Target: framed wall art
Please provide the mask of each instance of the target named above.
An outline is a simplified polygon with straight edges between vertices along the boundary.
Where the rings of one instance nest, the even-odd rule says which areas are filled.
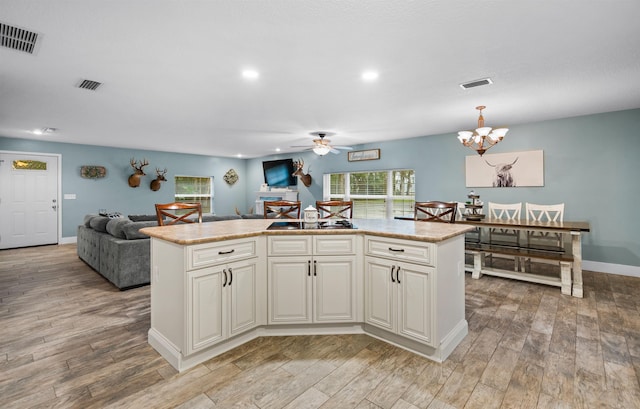
[[[544,186],[544,175],[543,150],[537,150],[535,151],[527,151],[504,153],[466,156],[465,163],[466,187],[533,187]]]
[[[375,160],[380,159],[380,149],[370,149],[368,150],[354,151],[348,152],[348,161],[352,162],[352,161]]]

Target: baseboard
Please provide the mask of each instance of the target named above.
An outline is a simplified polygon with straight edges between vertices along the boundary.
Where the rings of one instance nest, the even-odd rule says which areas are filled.
[[[77,236],[74,236],[70,237],[63,237],[60,239],[58,244],[62,244],[60,245],[67,244],[73,244],[77,243]]]
[[[582,265],[583,270],[621,275],[628,276],[636,277],[640,277],[640,266],[634,266],[617,264],[600,262],[594,261],[583,260]]]

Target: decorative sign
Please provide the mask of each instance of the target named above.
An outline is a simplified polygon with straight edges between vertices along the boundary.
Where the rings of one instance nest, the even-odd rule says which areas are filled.
[[[466,178],[466,187],[521,187],[544,186],[543,155],[543,150],[492,154],[466,156],[465,160]]]
[[[231,185],[235,184],[238,180],[238,175],[234,169],[229,169],[231,170],[227,171],[223,177],[224,181],[228,184]]]
[[[355,161],[372,160],[376,160],[380,159],[380,149],[369,149],[371,150],[353,151],[348,153],[348,161]]]
[[[102,166],[97,166],[85,165],[81,166],[80,173],[81,177],[91,179],[95,179],[102,178],[106,176],[106,168]]]
[[[45,162],[34,160],[23,160],[15,160],[11,163],[14,170],[47,170],[47,162]]]

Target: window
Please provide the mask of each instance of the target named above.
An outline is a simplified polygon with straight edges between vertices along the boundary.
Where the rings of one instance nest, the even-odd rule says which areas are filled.
[[[388,219],[396,217],[413,217],[413,206],[415,202],[415,176],[413,170],[390,170],[386,171],[369,171],[361,172],[325,174],[324,179],[324,200],[353,200],[353,218]]]
[[[175,202],[186,202],[193,203],[197,202],[201,203],[203,213],[214,213],[213,204],[214,193],[213,186],[213,177],[195,176],[175,176]]]

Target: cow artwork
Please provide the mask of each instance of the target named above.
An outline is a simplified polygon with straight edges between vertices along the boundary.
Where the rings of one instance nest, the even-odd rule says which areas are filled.
[[[516,183],[511,173],[512,168],[518,160],[518,156],[512,163],[498,163],[495,165],[492,164],[485,159],[485,162],[490,166],[495,168],[495,174],[493,182],[493,187],[515,187]]]
[[[535,187],[544,186],[544,159],[542,150],[534,150],[530,151],[524,151],[479,155],[470,155],[465,157],[465,185],[470,188],[485,187],[491,188],[514,187]]]

